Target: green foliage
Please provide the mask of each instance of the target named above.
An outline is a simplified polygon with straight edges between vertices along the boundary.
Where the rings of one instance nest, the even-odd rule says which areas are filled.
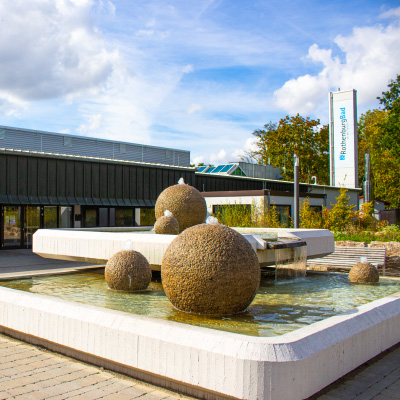
[[[280,222],[279,215],[276,209],[275,205],[271,205],[265,212],[263,216],[261,221],[260,221],[262,226],[265,227],[274,228],[278,228],[282,227],[281,223]]]
[[[253,134],[257,139],[257,150],[249,153],[250,158],[254,159],[261,164],[267,164],[269,162],[276,167],[281,168],[285,180],[292,181],[294,168],[293,161],[293,154],[298,153],[300,160],[300,170],[299,177],[301,182],[310,182],[312,176],[317,176],[318,183],[323,184],[329,184],[329,131],[327,125],[320,127],[320,121],[310,119],[309,117],[305,118],[298,114],[295,116],[287,116],[276,123],[271,122],[264,125],[264,129],[255,130]]]
[[[393,156],[392,151],[383,145],[384,137],[386,133],[385,129],[390,113],[389,111],[381,110],[377,110],[368,111],[361,116],[358,129],[359,133],[359,177],[361,183],[364,174],[365,166],[364,157],[365,153],[369,153],[371,161],[371,179],[374,197],[389,202],[391,207],[395,208],[400,206],[400,170],[398,167],[400,159]]]
[[[360,211],[355,211],[353,205],[348,202],[350,198],[347,194],[347,190],[342,188],[335,204],[331,204],[332,209],[323,208],[322,213],[318,213],[312,210],[307,199],[303,201],[300,207],[300,228],[315,229],[324,228],[332,231],[337,235],[362,235],[364,238],[367,230],[372,234],[384,228],[386,224],[385,222],[379,222],[376,218],[372,216],[373,208],[373,202],[366,203],[362,205]]]
[[[279,228],[284,226],[280,223],[279,214],[273,204],[269,208],[262,205],[256,205],[254,202],[252,205],[244,204],[238,204],[230,204],[217,206],[216,213],[212,215],[217,218],[220,223],[230,227],[260,227]]]
[[[322,218],[321,214],[313,210],[310,205],[308,197],[300,205],[299,215],[300,219],[299,227],[306,229],[319,229],[322,225]]]
[[[352,225],[354,216],[352,211],[354,206],[349,203],[350,198],[347,194],[347,190],[341,187],[340,191],[340,195],[336,198],[337,202],[333,205],[331,202],[332,209],[328,210],[324,210],[324,227],[333,231],[343,231],[347,227]]]
[[[221,223],[229,227],[250,227],[254,226],[251,205],[242,204],[238,204],[230,204],[217,206],[217,211],[214,215],[218,220]]]
[[[368,231],[352,232],[334,232],[335,241],[348,241],[346,240],[353,241],[364,242],[369,243],[373,241],[380,241],[385,242],[392,241],[396,241],[400,242],[400,232],[385,232],[384,230],[379,232]]]

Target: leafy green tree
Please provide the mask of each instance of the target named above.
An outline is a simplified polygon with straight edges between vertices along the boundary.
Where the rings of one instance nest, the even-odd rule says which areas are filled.
[[[329,134],[328,125],[320,127],[320,121],[311,119],[308,117],[304,118],[298,114],[294,116],[287,116],[276,123],[270,122],[264,125],[264,129],[255,130],[253,134],[257,139],[255,151],[249,152],[248,157],[255,159],[259,164],[272,164],[273,166],[281,168],[284,180],[292,181],[293,177],[294,165],[293,154],[298,153],[300,160],[300,170],[299,177],[301,182],[310,182],[312,176],[316,176],[319,184],[329,184]]]
[[[400,160],[400,75],[397,75],[396,80],[391,80],[389,84],[388,83],[389,90],[382,93],[382,97],[378,97],[385,110],[389,112],[388,118],[384,127],[384,134],[382,140],[382,145],[389,149],[393,156]]]
[[[310,205],[309,200],[307,197],[305,200],[301,202],[300,207],[299,213],[300,221],[300,228],[309,229],[316,229],[321,228],[322,221],[321,216],[322,215],[318,212],[314,211]]]
[[[324,218],[325,228],[329,229],[333,231],[337,231],[341,232],[348,228],[352,225],[354,217],[353,212],[354,205],[349,203],[350,197],[347,193],[347,189],[341,188],[340,191],[340,195],[336,199],[336,203],[334,204],[331,203],[332,208],[328,212],[324,209]]]
[[[371,157],[371,178],[373,191],[376,198],[390,202],[390,206],[395,208],[400,206],[400,171],[399,167],[400,163],[400,75],[398,75],[396,80],[389,83],[389,90],[382,93],[382,97],[378,97],[384,109],[377,109],[368,111],[361,115],[358,128],[359,138],[359,174],[360,182],[362,182],[364,176],[365,166],[364,157],[365,153],[369,153]]]

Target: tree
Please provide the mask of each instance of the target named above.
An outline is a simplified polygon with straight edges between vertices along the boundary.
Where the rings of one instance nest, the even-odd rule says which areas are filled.
[[[304,118],[298,114],[295,116],[287,116],[276,123],[270,122],[264,125],[264,129],[258,129],[253,132],[257,139],[257,149],[248,153],[248,156],[254,159],[261,164],[271,164],[277,167],[281,168],[284,180],[293,181],[293,154],[298,153],[300,160],[300,170],[299,177],[301,182],[310,182],[312,176],[316,176],[319,184],[329,184],[329,131],[327,125],[320,127],[320,120],[313,120],[308,117]]]
[[[335,204],[331,203],[332,209],[328,210],[324,209],[324,220],[325,228],[333,231],[340,232],[344,231],[347,227],[347,229],[352,225],[353,221],[353,215],[352,210],[355,206],[349,203],[350,197],[347,193],[347,190],[341,187],[340,191],[340,195],[335,199],[337,200]]]
[[[382,140],[382,145],[389,149],[393,156],[400,160],[400,75],[397,76],[396,80],[391,80],[389,84],[388,83],[389,90],[382,93],[382,97],[377,97],[384,106],[384,110],[389,112],[388,118],[384,127],[385,131]]]
[[[375,197],[381,200],[389,201],[392,208],[400,206],[400,181],[399,158],[394,156],[391,148],[384,143],[384,138],[387,134],[386,128],[390,115],[390,111],[376,109],[368,111],[360,117],[358,129],[359,137],[359,174],[360,182],[362,182],[365,171],[365,166],[364,157],[366,153],[370,153],[371,165],[371,182]]]

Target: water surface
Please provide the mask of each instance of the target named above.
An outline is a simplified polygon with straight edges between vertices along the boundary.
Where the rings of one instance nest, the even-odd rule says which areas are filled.
[[[219,318],[199,316],[178,311],[174,308],[166,297],[160,282],[153,281],[146,292],[128,293],[109,289],[101,272],[85,272],[67,275],[49,276],[0,282],[0,286],[58,297],[64,299],[136,314],[248,335],[267,337],[281,335],[388,295],[400,291],[400,281],[383,280],[378,284],[370,285],[350,284],[347,275],[312,275],[305,278],[278,282],[266,279],[262,280],[259,291],[250,307],[243,313],[233,316]]]

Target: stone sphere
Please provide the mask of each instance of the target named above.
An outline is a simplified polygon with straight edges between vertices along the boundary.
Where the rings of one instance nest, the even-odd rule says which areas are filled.
[[[232,315],[245,310],[255,297],[260,281],[260,268],[258,258],[250,243],[240,234],[234,230],[219,224],[200,224],[187,229],[171,242],[163,256],[161,271],[162,283],[166,294],[174,307],[182,311],[208,315]]]
[[[158,197],[155,207],[155,214],[157,219],[164,215],[165,210],[169,210],[177,220],[179,225],[179,232],[181,232],[187,228],[204,222],[206,217],[207,211],[206,203],[204,198],[199,191],[190,185],[182,184],[178,184],[166,188]]]
[[[379,275],[378,271],[372,264],[368,263],[356,263],[351,269],[349,273],[349,280],[354,283],[377,283],[379,280]]]
[[[105,279],[108,285],[111,289],[129,291],[134,291],[143,290],[147,288],[151,280],[152,275],[150,265],[146,258],[139,252],[131,250],[126,250],[115,253],[108,261],[105,268]]]
[[[178,222],[175,217],[171,216],[165,216],[165,215],[158,218],[154,226],[154,232],[157,234],[172,234],[177,235],[179,232],[179,226]]]

